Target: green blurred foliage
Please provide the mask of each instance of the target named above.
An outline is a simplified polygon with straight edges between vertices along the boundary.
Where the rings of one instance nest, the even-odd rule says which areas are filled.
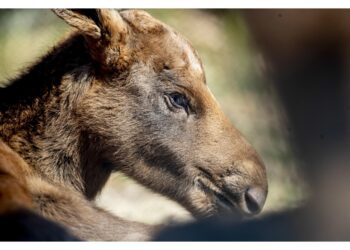
[[[230,118],[234,124],[248,139],[261,155],[267,167],[269,182],[269,195],[265,208],[266,212],[279,210],[287,207],[296,206],[305,196],[305,190],[304,185],[296,171],[296,163],[294,159],[287,140],[288,132],[284,116],[277,99],[269,83],[269,79],[265,77],[265,64],[262,56],[254,46],[248,29],[239,11],[231,10],[178,10],[148,10],[151,14],[168,24],[188,38],[197,50],[204,64],[208,84],[225,112]],[[0,85],[5,85],[8,80],[14,77],[24,69],[43,55],[71,30],[67,25],[48,10],[0,10]],[[115,182],[125,182],[125,178],[117,178]],[[117,188],[121,186],[113,182],[110,187]]]

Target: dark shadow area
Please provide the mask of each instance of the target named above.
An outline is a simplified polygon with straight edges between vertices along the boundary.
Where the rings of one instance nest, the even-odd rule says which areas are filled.
[[[0,232],[0,241],[77,241],[78,239],[70,234],[58,224],[48,220],[28,210],[17,210],[17,211],[0,215],[0,223],[1,227]]]

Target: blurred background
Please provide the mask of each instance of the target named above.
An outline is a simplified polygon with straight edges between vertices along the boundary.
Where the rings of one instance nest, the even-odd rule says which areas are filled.
[[[275,65],[287,65],[300,51],[297,43],[291,33],[304,38],[311,34],[306,28],[299,34],[299,27],[279,26],[275,24],[290,18],[296,18],[300,27],[304,27],[305,22],[310,22],[317,26],[318,21],[308,17],[303,24],[298,12],[273,11],[203,10],[148,10],[151,14],[176,29],[191,41],[202,59],[206,73],[208,84],[226,114],[257,150],[266,164],[269,184],[269,195],[261,217],[273,212],[283,211],[303,204],[310,192],[305,180],[305,174],[302,170],[303,160],[293,145],[293,128],[290,124],[290,119],[276,84],[280,79],[274,78]],[[68,26],[48,10],[0,10],[0,85],[4,86],[8,80],[16,76],[24,69],[43,55],[71,30]],[[177,204],[146,189],[123,175],[117,174],[112,176],[96,202],[101,206],[125,218],[150,223],[191,220],[191,216]],[[312,43],[302,53],[316,46]],[[310,17],[312,13],[303,14]]]

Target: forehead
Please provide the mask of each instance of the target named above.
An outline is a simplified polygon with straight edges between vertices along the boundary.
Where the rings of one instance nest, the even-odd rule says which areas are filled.
[[[183,64],[183,66],[195,74],[200,75],[204,75],[204,72],[202,64],[196,52],[189,42],[179,34],[176,32],[170,29],[168,34],[170,42],[172,45],[174,49],[174,53],[176,58],[179,58],[179,64]]]
[[[128,10],[121,13],[124,18],[136,29],[138,34],[135,38],[138,41],[134,42],[140,46],[135,46],[143,49],[136,54],[145,61],[154,58],[160,59],[159,63],[167,64],[171,68],[182,72],[182,75],[189,77],[198,79],[202,82],[205,82],[205,76],[201,60],[199,58],[196,52],[187,39],[167,25],[154,18],[146,12],[139,10]]]

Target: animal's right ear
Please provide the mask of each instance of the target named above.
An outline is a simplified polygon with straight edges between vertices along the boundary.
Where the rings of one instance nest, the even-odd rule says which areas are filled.
[[[126,44],[128,29],[126,23],[117,11],[112,9],[85,9],[81,10],[75,9],[54,9],[53,12],[71,26],[77,29],[85,38],[88,46],[89,52],[103,69],[119,68],[127,62],[122,62],[123,58],[128,58],[128,55],[121,55],[123,48]]]

